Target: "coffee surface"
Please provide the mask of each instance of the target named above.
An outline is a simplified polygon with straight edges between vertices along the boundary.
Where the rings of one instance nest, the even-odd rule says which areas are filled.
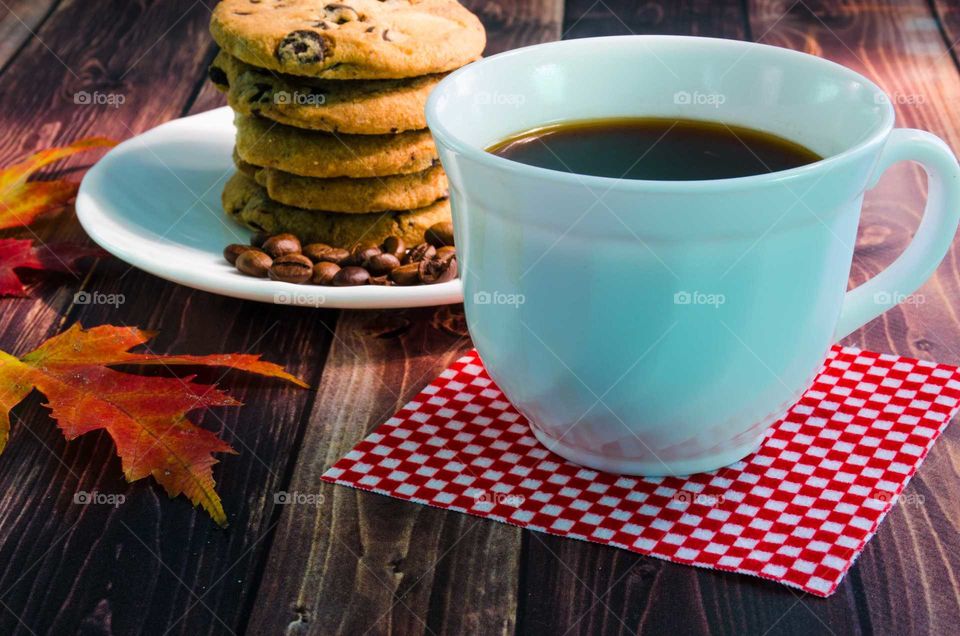
[[[525,164],[571,173],[615,178],[671,181],[720,179],[748,176],[790,169],[820,160],[820,156],[801,145],[770,133],[719,122],[669,118],[619,118],[567,122],[526,131],[510,137],[488,148],[488,152]]]

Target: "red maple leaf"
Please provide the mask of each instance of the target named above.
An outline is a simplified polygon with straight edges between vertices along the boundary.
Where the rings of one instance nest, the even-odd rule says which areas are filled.
[[[14,270],[21,269],[62,272],[72,272],[71,268],[82,258],[90,256],[103,256],[107,253],[96,247],[65,243],[37,246],[30,239],[0,239],[0,296],[26,296],[26,290],[22,282]]]
[[[91,431],[106,430],[115,443],[125,478],[131,482],[152,475],[171,497],[183,494],[206,510],[219,525],[226,525],[226,518],[212,474],[215,453],[234,453],[233,449],[213,433],[193,424],[186,415],[193,410],[216,406],[236,406],[240,403],[214,387],[195,383],[192,378],[145,376],[118,371],[110,367],[118,365],[221,366],[282,379],[306,388],[304,382],[285,372],[281,366],[261,360],[259,355],[239,354],[165,356],[149,353],[130,353],[129,349],[146,343],[154,334],[131,327],[101,326],[85,330],[77,324],[53,337],[33,351],[19,358],[0,351],[0,452],[6,444],[9,433],[9,411],[35,389],[45,395],[52,417],[69,441]]]

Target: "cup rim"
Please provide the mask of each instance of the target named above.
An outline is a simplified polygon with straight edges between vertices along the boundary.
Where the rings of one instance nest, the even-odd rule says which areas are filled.
[[[513,49],[470,63],[447,76],[432,90],[426,105],[426,116],[429,129],[438,141],[470,159],[494,169],[511,171],[522,176],[569,184],[578,183],[588,187],[637,191],[689,194],[692,188],[709,192],[724,191],[787,182],[807,177],[812,173],[831,169],[874,146],[883,142],[894,127],[895,112],[889,97],[876,83],[856,71],[835,62],[799,51],[755,42],[694,36],[660,35],[620,35],[555,41]],[[878,95],[883,95],[881,120],[865,138],[846,149],[815,162],[785,170],[733,178],[698,180],[650,180],[607,177],[566,172],[525,164],[490,153],[484,148],[468,143],[449,129],[438,112],[438,104],[446,92],[452,90],[458,76],[474,72],[496,60],[525,56],[536,50],[547,48],[572,48],[595,45],[600,41],[626,40],[707,42],[713,45],[745,49],[765,49],[767,53],[801,59],[821,65],[824,69],[861,83]],[[543,126],[560,122],[543,122]]]

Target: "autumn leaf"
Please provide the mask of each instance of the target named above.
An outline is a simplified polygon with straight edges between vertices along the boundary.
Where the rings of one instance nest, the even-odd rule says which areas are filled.
[[[44,166],[71,155],[94,148],[115,146],[116,142],[102,137],[96,137],[78,141],[68,146],[43,150],[32,155],[23,161],[0,170],[0,229],[27,225],[42,214],[63,207],[77,194],[78,183],[64,180],[28,181],[29,176]]]
[[[66,243],[60,243],[38,246],[28,239],[0,239],[0,296],[26,296],[26,290],[22,282],[14,270],[23,269],[63,272],[69,273],[76,262],[85,257],[106,255],[104,251],[96,247]]]
[[[213,433],[193,424],[186,416],[193,410],[214,406],[236,406],[240,403],[214,387],[193,382],[194,375],[184,378],[135,375],[108,368],[117,365],[190,365],[227,367],[285,380],[305,388],[305,384],[275,364],[261,360],[259,355],[240,354],[168,356],[149,353],[129,353],[129,349],[146,343],[155,334],[132,327],[101,326],[85,330],[77,324],[19,359],[0,350],[0,453],[9,437],[9,412],[34,389],[44,394],[52,416],[68,440],[95,430],[106,430],[115,443],[126,481],[132,482],[152,475],[171,497],[183,494],[206,510],[219,525],[226,525],[226,517],[212,476],[213,454],[236,452]]]

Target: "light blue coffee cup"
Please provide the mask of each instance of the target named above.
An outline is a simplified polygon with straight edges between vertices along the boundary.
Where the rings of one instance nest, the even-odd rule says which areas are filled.
[[[426,113],[448,175],[469,330],[490,375],[531,424],[532,431],[549,449],[576,463],[606,471],[652,476],[704,472],[736,462],[758,448],[766,430],[809,386],[832,344],[911,295],[933,272],[949,248],[960,217],[960,171],[953,153],[939,138],[919,130],[895,129],[891,101],[875,84],[845,67],[805,54],[765,45],[716,39],[663,36],[632,36],[564,41],[515,50],[479,61],[450,75],[433,91]],[[826,159],[790,170],[740,178],[706,181],[643,181],[576,175],[520,164],[484,151],[503,138],[535,127],[572,120],[639,116],[674,117],[718,121],[770,132],[806,146]],[[889,268],[856,289],[846,292],[863,195],[892,163],[918,161],[928,173],[928,199],[923,219],[912,243]]]

